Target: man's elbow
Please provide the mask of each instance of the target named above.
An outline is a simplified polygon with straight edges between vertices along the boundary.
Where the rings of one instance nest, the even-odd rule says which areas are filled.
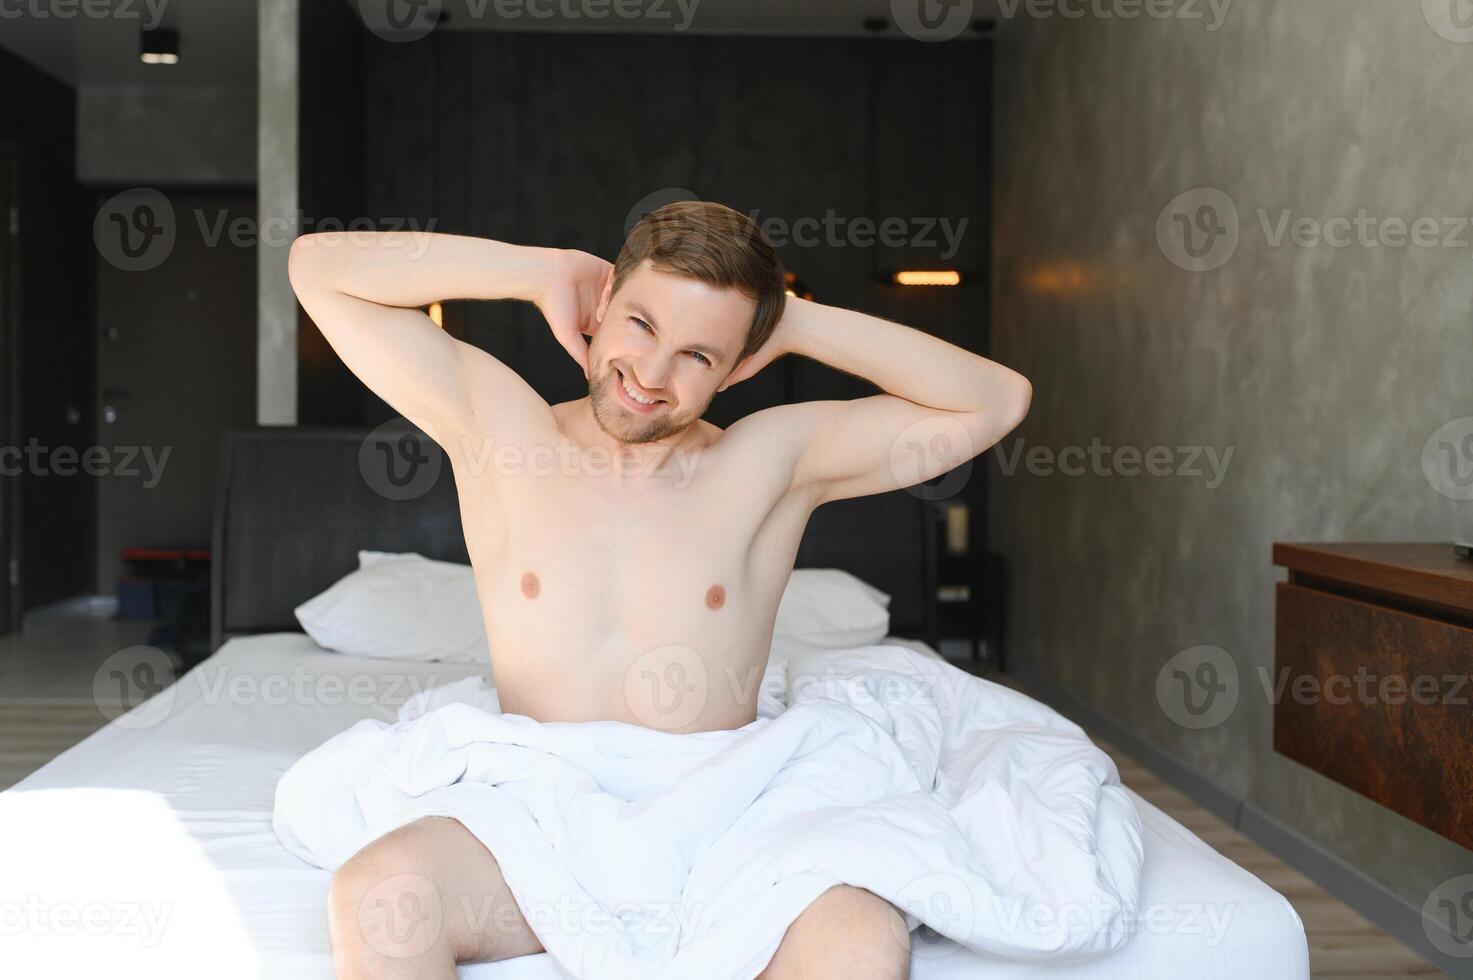
[[[299,291],[305,286],[320,284],[328,271],[327,261],[332,246],[338,243],[338,232],[316,232],[302,235],[293,240],[288,255],[288,277],[293,287]]]
[[[289,250],[287,266],[288,278],[293,287],[299,291],[311,274],[310,269],[315,251],[310,241],[313,236],[309,234],[300,236],[293,241]]]
[[[1014,373],[1010,381],[1003,411],[1004,434],[1013,430],[1025,419],[1031,406],[1032,390],[1031,383],[1023,375]]]

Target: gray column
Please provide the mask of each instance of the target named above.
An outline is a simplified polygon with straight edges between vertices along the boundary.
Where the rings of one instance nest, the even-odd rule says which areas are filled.
[[[286,274],[291,235],[278,234],[283,226],[296,229],[298,204],[299,0],[259,0],[259,54],[258,222],[262,230],[258,252],[258,377],[257,420],[259,424],[294,425],[297,421],[297,305]]]

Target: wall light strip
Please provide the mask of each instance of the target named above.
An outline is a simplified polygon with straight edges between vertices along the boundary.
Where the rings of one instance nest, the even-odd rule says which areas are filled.
[[[959,286],[962,281],[962,273],[956,270],[902,270],[894,272],[892,280],[895,284],[909,286]]]

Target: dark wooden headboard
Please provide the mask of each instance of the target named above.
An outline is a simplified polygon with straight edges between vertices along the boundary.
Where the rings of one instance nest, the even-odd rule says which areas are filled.
[[[300,630],[293,609],[358,567],[358,550],[413,551],[434,559],[468,563],[451,466],[439,446],[412,429],[401,431],[300,427],[261,427],[226,431],[223,441],[217,486],[212,565],[212,650],[233,635]],[[843,568],[891,595],[891,634],[936,642],[937,511],[931,502],[905,492],[896,492],[829,503],[814,511],[801,543],[795,566]]]

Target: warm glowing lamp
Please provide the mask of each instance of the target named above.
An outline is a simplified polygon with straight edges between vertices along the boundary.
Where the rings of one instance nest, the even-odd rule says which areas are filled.
[[[962,274],[956,270],[901,270],[893,273],[893,282],[898,285],[911,286],[959,286],[962,280]]]

